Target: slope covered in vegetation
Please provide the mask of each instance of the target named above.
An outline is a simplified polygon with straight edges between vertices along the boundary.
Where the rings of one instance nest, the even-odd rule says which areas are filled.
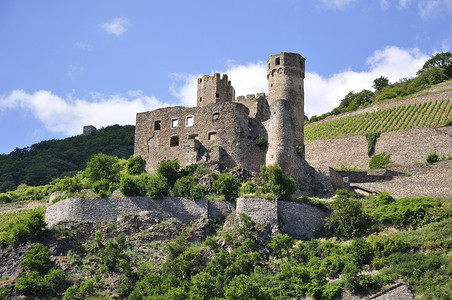
[[[85,136],[76,136],[60,140],[54,140],[44,141],[22,149],[17,148],[9,154],[4,154],[0,155],[0,192],[15,190],[20,184],[24,184],[32,186],[43,185],[50,183],[52,179],[67,176],[72,176],[78,171],[82,170],[86,167],[86,163],[93,154],[100,153],[116,156],[120,158],[127,158],[133,154],[134,140],[134,126],[124,126],[114,125],[96,131],[89,135]]]
[[[424,127],[439,127],[449,124],[452,120],[452,102],[449,98],[444,100],[438,100],[421,103],[405,105],[401,105],[391,108],[357,114],[315,124],[305,128],[305,141],[336,138],[347,136],[362,135],[375,132],[384,132]]]

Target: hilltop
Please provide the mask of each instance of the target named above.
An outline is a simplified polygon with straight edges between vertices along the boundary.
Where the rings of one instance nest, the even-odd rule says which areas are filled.
[[[124,126],[117,125],[113,125],[95,131],[88,135],[82,135],[71,137],[61,140],[50,140],[41,142],[25,148],[17,148],[9,154],[0,154],[0,193],[14,190],[21,184],[25,184],[31,186],[35,186],[49,184],[54,178],[61,178],[65,176],[72,176],[86,167],[86,163],[93,154],[102,153],[115,156],[126,159],[133,154],[135,126],[128,125]]]

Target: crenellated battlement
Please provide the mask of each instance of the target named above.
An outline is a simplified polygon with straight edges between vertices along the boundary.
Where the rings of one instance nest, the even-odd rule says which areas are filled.
[[[201,78],[198,78],[197,97],[197,106],[200,107],[213,103],[232,102],[235,97],[235,91],[231,84],[231,81],[228,80],[228,76],[226,74],[220,75],[220,73],[215,73],[213,76],[205,75]]]
[[[257,100],[261,97],[264,97],[265,99],[265,93],[259,93],[255,94],[247,94],[246,97],[242,95],[241,96],[237,96],[235,100],[234,101],[238,102],[247,100],[248,101]]]

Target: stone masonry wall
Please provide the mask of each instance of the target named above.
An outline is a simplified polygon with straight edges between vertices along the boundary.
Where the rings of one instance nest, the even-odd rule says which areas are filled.
[[[124,215],[135,215],[148,217],[162,221],[174,218],[186,223],[201,218],[211,218],[221,222],[231,213],[236,212],[237,219],[242,212],[248,215],[256,222],[268,225],[277,232],[280,223],[284,225],[285,232],[296,238],[312,238],[315,230],[322,226],[328,213],[316,207],[310,205],[278,201],[274,199],[246,198],[238,198],[236,202],[219,202],[209,201],[204,198],[199,200],[171,197],[155,200],[147,197],[115,198],[81,197],[76,197],[63,200],[48,207],[46,213],[45,220],[49,227],[66,220],[72,221],[89,222],[115,221]]]
[[[443,155],[448,156],[452,155],[452,126],[447,127],[433,128],[422,128],[389,132],[383,133],[377,140],[375,147],[375,154],[383,152],[387,154],[391,154],[391,159],[395,165],[411,165],[417,162],[425,162],[428,154],[436,151],[441,156]],[[354,136],[334,139],[310,141],[305,143],[306,159],[309,164],[317,169],[326,170],[330,167],[334,168],[347,167],[367,170],[370,159],[367,154],[367,139],[363,136]]]

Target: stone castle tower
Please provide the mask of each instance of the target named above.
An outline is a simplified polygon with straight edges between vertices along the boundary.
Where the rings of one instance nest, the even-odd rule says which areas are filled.
[[[218,73],[211,76],[206,75],[198,79],[196,107],[169,107],[137,114],[135,137],[135,155],[139,155],[146,160],[146,169],[151,172],[157,169],[160,161],[177,159],[181,167],[194,163],[217,163],[227,168],[239,165],[253,172],[258,172],[261,165],[279,165],[285,174],[293,177],[300,187],[305,185],[304,191],[308,189],[309,182],[316,179],[315,171],[304,161],[304,92],[305,60],[300,54],[284,52],[270,56],[267,63],[268,95],[260,94],[235,97],[235,91],[226,74],[222,76]],[[259,145],[256,141],[259,136],[267,141],[267,145]]]

